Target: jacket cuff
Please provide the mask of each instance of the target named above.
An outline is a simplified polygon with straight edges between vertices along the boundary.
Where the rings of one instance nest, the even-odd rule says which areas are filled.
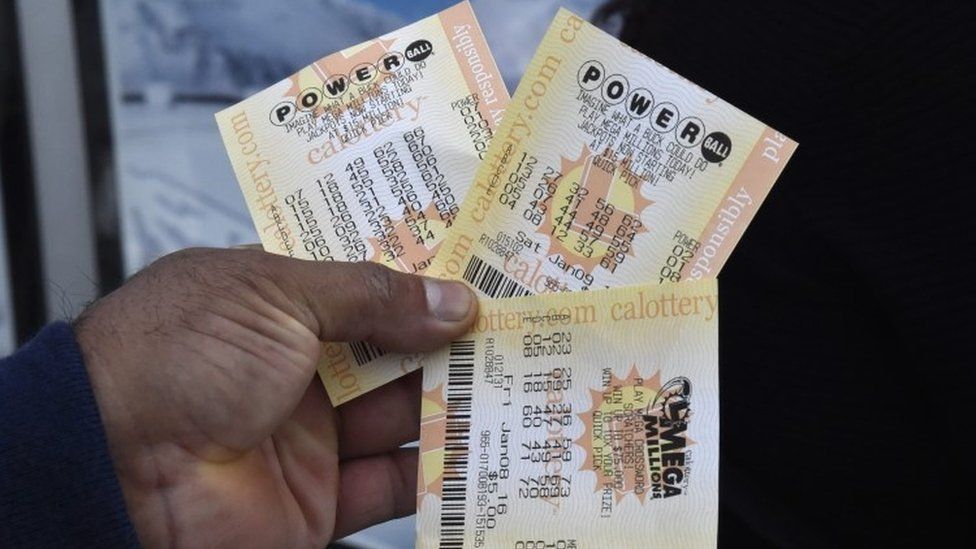
[[[62,321],[45,327],[37,336],[13,355],[0,361],[0,518],[0,547],[31,547],[137,547],[138,540],[128,515],[122,493],[109,451],[100,415],[80,350],[70,326]]]

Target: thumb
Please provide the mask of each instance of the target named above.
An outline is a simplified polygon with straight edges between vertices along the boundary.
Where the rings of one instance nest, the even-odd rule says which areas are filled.
[[[400,273],[376,263],[312,262],[265,254],[267,265],[279,287],[300,313],[298,317],[321,341],[367,341],[389,351],[400,352],[416,352],[434,350],[468,331],[477,314],[477,298],[464,283]]]

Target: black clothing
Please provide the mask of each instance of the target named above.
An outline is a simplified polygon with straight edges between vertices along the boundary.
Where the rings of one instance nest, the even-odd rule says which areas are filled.
[[[974,164],[973,90],[968,73],[976,69],[972,3],[755,2],[700,4],[687,1],[625,2],[622,40],[800,143],[799,148],[720,276],[721,482],[720,542],[727,546],[905,545],[914,540],[932,544],[954,525],[939,510],[948,505],[966,511],[973,479],[971,454],[965,450],[974,432],[969,396],[974,389],[973,267],[976,262]]]

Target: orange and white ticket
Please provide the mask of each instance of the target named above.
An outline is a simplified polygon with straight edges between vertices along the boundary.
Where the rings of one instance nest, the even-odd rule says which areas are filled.
[[[556,16],[525,73],[457,217],[428,273],[438,277],[464,279],[488,297],[508,297],[548,292],[602,288],[650,282],[708,278],[716,276],[798,144],[562,8]]]
[[[216,115],[222,137],[265,250],[307,260],[376,261],[401,271],[421,273],[427,269],[456,214],[510,99],[469,3],[464,2],[391,33],[328,56]],[[373,367],[370,362],[383,352],[365,343],[327,346],[324,361],[343,364],[343,376],[322,375],[333,402],[339,404],[403,374],[398,370]]]
[[[718,511],[719,408],[718,377],[718,306],[717,281],[704,280],[483,301],[474,329],[445,349],[425,358],[418,482],[417,547],[502,547],[521,549],[558,549],[621,547],[700,547],[716,545]]]

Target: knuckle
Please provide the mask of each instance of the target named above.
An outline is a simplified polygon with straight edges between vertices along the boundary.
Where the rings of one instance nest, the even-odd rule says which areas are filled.
[[[178,302],[173,304],[174,309],[178,313],[176,319],[179,326],[195,332],[202,332],[207,333],[212,332],[215,327],[215,323],[216,317],[207,305],[205,301],[201,299]]]
[[[246,271],[224,250],[201,248],[188,248],[171,253],[157,260],[145,272],[145,291],[155,297],[165,309],[171,309],[177,325],[194,328],[207,328],[213,321],[213,312],[220,309],[220,304],[235,300],[242,287],[242,274]]]
[[[400,295],[396,273],[390,269],[382,265],[375,263],[363,264],[364,268],[363,284],[367,299],[372,300],[384,307],[395,305],[399,294]]]
[[[136,275],[152,288],[186,288],[191,285],[206,280],[201,274],[207,262],[204,258],[206,250],[199,248],[187,248],[170,253],[157,259],[145,269]]]
[[[222,289],[228,289],[236,292],[242,289],[255,294],[263,296],[268,292],[269,288],[276,286],[273,266],[263,252],[254,252],[234,250],[222,255],[211,269],[215,272],[214,285]]]
[[[184,292],[199,292],[233,296],[243,289],[257,292],[274,279],[264,253],[247,250],[230,250],[206,248],[187,248],[164,256],[155,262],[151,269],[157,273],[157,279],[168,280],[171,284],[182,286]]]
[[[210,250],[203,248],[185,248],[167,254],[157,259],[150,265],[149,269],[165,270],[176,269],[182,269],[193,265],[201,260]]]

